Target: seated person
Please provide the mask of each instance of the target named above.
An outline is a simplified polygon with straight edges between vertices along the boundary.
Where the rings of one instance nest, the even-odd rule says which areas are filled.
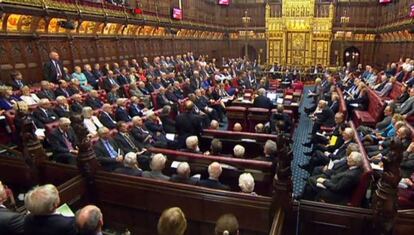
[[[190,177],[191,173],[191,170],[189,164],[186,162],[182,162],[178,164],[176,172],[178,173],[173,175],[172,175],[170,179],[170,181],[178,183],[182,183],[187,184],[194,185],[196,184],[198,180],[195,178]]]
[[[186,138],[186,149],[182,149],[180,150],[184,152],[197,153],[201,153],[198,144],[198,137],[196,136],[190,136]]]
[[[11,83],[10,81],[10,86],[11,86],[13,91],[15,91],[19,90],[25,86],[23,79],[23,78],[22,74],[18,71],[13,71],[10,73]]]
[[[51,104],[49,100],[45,98],[42,98],[39,102],[38,107],[34,110],[32,116],[33,114],[34,121],[37,128],[44,128],[45,124],[51,123],[56,121],[58,120],[58,116],[51,108]]]
[[[124,98],[120,98],[116,100],[117,107],[115,113],[115,117],[117,121],[122,121],[127,122],[131,121],[131,117],[128,112],[127,107],[127,103],[128,99]]]
[[[259,88],[257,92],[258,96],[254,99],[253,106],[254,107],[261,108],[270,109],[273,107],[273,103],[271,101],[266,95],[266,90],[262,88]]]
[[[102,127],[103,127],[103,125],[96,116],[93,115],[93,111],[91,107],[87,106],[88,107],[84,107],[82,111],[83,123],[86,128],[90,134],[94,137],[98,136],[97,135],[97,130]]]
[[[264,151],[263,149],[264,156],[260,156],[255,158],[255,160],[263,160],[273,162],[277,156],[276,155],[277,150],[277,146],[276,142],[275,142],[271,140],[267,140],[264,146]]]
[[[66,97],[62,96],[58,96],[56,99],[57,104],[56,105],[54,109],[54,112],[58,115],[59,119],[60,117],[64,117],[68,118],[70,117],[72,113],[71,113],[69,105],[67,100]]]
[[[36,104],[40,101],[39,97],[35,94],[30,92],[30,88],[27,86],[25,86],[21,88],[21,91],[22,93],[20,97],[21,100],[26,102],[30,107],[30,105],[34,105]]]
[[[398,207],[401,209],[411,209],[413,208],[414,196],[414,174],[410,175],[412,176],[405,177],[400,180],[398,187],[399,188],[398,195]]]
[[[170,117],[171,107],[172,106],[167,105],[163,107],[161,112],[159,116],[160,120],[162,123],[163,130],[167,133],[176,133],[175,124],[175,120],[174,120]]]
[[[220,176],[222,172],[222,168],[220,164],[218,162],[214,162],[209,165],[208,170],[209,177],[208,179],[200,180],[198,183],[199,186],[202,186],[215,189],[228,190],[230,190],[230,187],[221,183],[219,180]]]
[[[137,159],[137,154],[133,152],[128,152],[125,156],[123,162],[123,166],[115,169],[114,172],[117,173],[133,176],[141,176],[143,171],[139,167]]]
[[[90,107],[94,110],[96,110],[102,108],[103,104],[103,103],[100,98],[99,93],[95,90],[90,90],[88,95],[85,101],[85,105],[89,106]]]
[[[258,123],[258,125],[257,123],[255,127],[254,130],[255,128],[255,133],[263,133],[261,134],[265,133],[265,127],[262,123]]]
[[[239,123],[235,123],[233,127],[233,132],[242,132],[243,129],[241,124]]]
[[[212,140],[211,143],[210,147],[210,151],[208,151],[204,152],[204,155],[213,155],[218,156],[223,154],[221,154],[222,150],[222,143],[218,138],[217,140],[216,138]]]
[[[13,92],[11,87],[5,86],[0,86],[0,110],[11,110],[16,102],[20,100],[12,96]]]
[[[144,125],[142,118],[138,116],[136,116],[132,118],[132,120],[133,126],[131,130],[131,133],[134,138],[141,143],[142,143],[146,146],[150,145],[154,143],[154,140],[151,134],[146,128]]]
[[[321,126],[326,126],[331,127],[335,125],[335,117],[334,119],[335,114],[332,111],[327,105],[327,102],[324,100],[320,100],[318,104],[317,108],[313,115],[310,115],[310,117],[313,121],[313,125],[311,134],[313,135],[314,134],[319,131]]]
[[[160,120],[158,116],[156,116],[154,112],[150,112],[148,113],[147,114],[147,119],[144,123],[148,131],[150,131],[155,138],[164,134],[164,130]]]
[[[357,131],[363,136],[371,134],[374,134],[379,132],[383,132],[391,123],[392,118],[395,112],[395,106],[393,105],[387,105],[384,110],[384,119],[376,124],[375,129],[373,129],[367,126],[364,126],[362,125],[357,128]]]
[[[304,199],[321,201],[330,203],[345,204],[351,199],[353,191],[357,186],[359,182],[362,171],[361,167],[363,162],[361,153],[357,152],[352,152],[347,158],[347,163],[348,167],[347,170],[332,174],[331,176],[323,175],[315,180],[315,178],[311,177],[305,186],[305,190],[303,195]]]
[[[189,99],[193,102],[194,102],[196,108],[197,108],[208,116],[210,120],[219,120],[219,115],[216,110],[209,105],[209,101],[206,97],[202,95],[202,93],[200,89],[196,89],[194,95],[190,94],[189,97]]]
[[[54,100],[56,97],[54,92],[52,88],[53,86],[52,84],[47,81],[43,80],[42,80],[40,84],[41,85],[41,89],[37,94],[37,95],[40,99],[45,98],[47,98],[49,100]]]
[[[107,99],[110,104],[115,104],[118,99],[122,97],[119,94],[119,86],[117,85],[113,85],[111,89],[107,94]]]
[[[59,193],[56,187],[51,184],[45,184],[47,185],[37,186],[28,192],[25,196],[24,203],[25,201],[25,207],[29,213],[26,217],[24,223],[24,228],[25,234],[31,234],[54,235],[58,234],[61,235],[76,235],[76,233],[74,217],[67,217],[55,212],[60,203]]]
[[[145,107],[150,107],[150,96],[148,92],[146,96],[140,89],[139,89],[135,83],[131,83],[129,87],[129,94],[131,97],[134,96],[138,98],[143,103]],[[142,83],[143,89],[145,89],[145,83],[141,81],[138,84]]]
[[[379,145],[366,146],[366,150],[371,162],[378,162],[385,156],[389,153],[391,144],[393,140],[394,137],[388,137],[378,144]],[[396,127],[397,131],[395,137],[399,139],[401,142],[403,149],[407,149],[411,142],[412,138],[412,133],[410,129],[406,126],[405,126],[403,122],[397,122]]]
[[[158,108],[162,108],[166,105],[168,105],[173,107],[175,113],[177,110],[177,104],[176,104],[172,101],[170,101],[167,97],[165,93],[167,91],[162,87],[161,87],[157,96],[157,100]]]
[[[210,128],[208,129],[214,130],[218,130],[219,128],[219,122],[216,120],[212,120],[210,123]]]
[[[239,233],[239,224],[237,218],[232,214],[223,214],[225,215],[221,215],[217,221],[215,226],[215,230],[214,235],[238,235]]]
[[[120,121],[117,124],[117,128],[118,132],[115,135],[114,139],[118,145],[123,151],[124,152],[133,152],[139,155],[140,155],[147,150],[142,148],[142,144],[137,141],[128,131],[128,126],[126,122]]]
[[[403,153],[403,158],[400,165],[401,175],[404,178],[409,178],[414,172],[414,142],[411,142],[407,149]]]
[[[254,191],[255,184],[253,176],[249,173],[244,173],[239,176],[239,186],[242,193],[244,193],[252,195],[257,195]]]
[[[397,112],[398,112],[406,118],[406,117],[411,115],[414,114],[414,87],[409,89],[409,95],[410,97],[397,108]]]
[[[87,205],[81,209],[76,212],[75,221],[76,219],[76,228],[78,232],[79,235],[96,234],[102,234],[102,228],[104,223],[103,220],[103,216],[101,210],[97,207],[93,205]]]
[[[388,82],[386,82],[382,89],[376,91],[377,95],[381,97],[388,97],[396,81],[396,79],[395,77],[391,77]],[[384,79],[388,80],[386,75],[382,75],[382,77],[386,77]]]
[[[84,73],[82,73],[81,68],[80,66],[75,66],[74,69],[74,73],[72,73],[72,78],[73,78],[79,81],[79,84],[82,90],[87,92],[93,89],[93,87],[92,86],[88,84],[88,81]]]
[[[59,124],[58,128],[54,129],[47,137],[48,140],[52,148],[54,159],[58,162],[70,164],[76,164],[76,158],[78,153],[77,140],[76,136],[73,130],[70,125],[71,121],[67,118],[63,117],[59,119]]]
[[[80,84],[79,80],[78,80],[74,78],[73,78],[69,84],[68,89],[70,96],[72,96],[76,94],[80,94],[81,96],[82,92],[80,88]]]
[[[8,193],[7,189],[6,188],[2,183],[0,180],[0,234],[2,234],[19,235],[24,233],[23,227],[25,216],[22,214],[13,211],[7,208],[4,204],[12,195]]]
[[[238,158],[244,158],[245,150],[245,148],[243,146],[239,145],[235,145],[235,147],[233,149],[233,157]]]
[[[276,112],[272,113],[270,121],[270,132],[272,133],[276,133],[276,122],[279,121],[283,121],[284,125],[282,126],[284,127],[283,130],[285,133],[290,133],[293,123],[292,124],[292,119],[288,114],[284,113],[284,107],[282,104],[278,104],[276,110]]]
[[[80,114],[82,113],[83,105],[83,100],[81,95],[79,94],[74,94],[72,97],[72,101],[70,107],[71,111],[75,113]]]
[[[149,178],[163,180],[167,180],[167,181],[171,178],[168,176],[163,174],[162,171],[165,167],[166,161],[167,161],[167,157],[160,153],[159,153],[152,156],[150,166],[151,171],[144,171],[142,175],[144,177]]]
[[[113,115],[113,110],[111,105],[107,103],[105,103],[102,107],[102,111],[100,112],[98,117],[101,123],[106,127],[110,129],[114,129],[116,126],[116,122],[112,115]]]
[[[71,95],[68,89],[68,85],[66,81],[64,80],[59,80],[58,83],[59,86],[58,87],[55,91],[55,95],[56,97],[59,96],[63,96],[67,98],[69,98]]]
[[[408,88],[406,84],[404,82],[401,86],[400,93],[400,95],[395,99],[393,103],[397,106],[399,106],[406,101],[409,97]]]
[[[139,98],[135,96],[131,96],[130,98],[131,104],[130,102],[129,112],[129,116],[132,117],[138,116],[142,117],[144,114],[142,113],[146,111],[149,109],[145,108],[142,108],[141,105]]]
[[[123,151],[113,139],[111,138],[109,128],[103,127],[98,129],[99,139],[94,146],[94,149],[97,159],[105,170],[112,171],[120,166],[123,161]]]

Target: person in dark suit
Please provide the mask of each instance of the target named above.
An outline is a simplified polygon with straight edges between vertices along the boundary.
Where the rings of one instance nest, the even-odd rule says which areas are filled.
[[[50,82],[55,83],[56,83],[61,79],[65,78],[66,75],[64,71],[62,62],[59,59],[59,54],[53,51],[49,53],[49,61],[47,61],[44,65],[43,69],[44,79]]]
[[[91,66],[89,64],[85,64],[84,67],[83,73],[85,76],[87,80],[87,84],[91,85],[94,89],[99,89],[99,77],[96,77],[92,70]]]
[[[182,113],[179,114],[176,118],[176,124],[175,126],[177,131],[178,139],[178,144],[179,148],[181,148],[185,147],[185,142],[187,137],[193,135],[195,135],[200,136],[202,132],[202,128],[200,120],[199,116],[198,118],[193,112],[194,104],[190,101],[186,101],[185,103],[185,107],[186,111]]]
[[[131,116],[129,116],[128,111],[126,107],[126,105],[127,99],[123,98],[119,98],[116,102],[117,103],[117,107],[115,113],[115,119],[118,121],[122,121],[127,122],[131,121]]]
[[[40,84],[41,85],[41,89],[37,94],[38,97],[42,99],[43,98],[47,98],[49,100],[54,100],[56,97],[53,90],[51,88],[50,82],[42,80]]]
[[[38,106],[35,111],[34,110],[32,115],[33,115],[35,123],[38,128],[44,128],[45,124],[47,124],[58,120],[58,116],[51,108],[51,104],[49,100],[45,98],[44,98],[39,101]]]
[[[82,92],[80,88],[80,83],[78,79],[74,78],[73,77],[70,81],[70,82],[67,89],[70,95],[71,96],[72,96],[76,94],[82,94]]]
[[[254,99],[253,106],[254,107],[261,108],[270,109],[274,106],[273,105],[271,101],[267,96],[266,98],[266,90],[262,88],[258,90],[258,96]]]
[[[351,198],[354,190],[357,186],[359,182],[362,171],[361,167],[363,162],[361,153],[357,152],[352,152],[347,158],[348,169],[344,171],[339,171],[330,176],[324,175],[318,178],[311,177],[305,187],[305,190],[303,195],[304,199],[321,201],[331,203],[346,204]]]
[[[170,178],[170,177],[162,173],[162,171],[165,167],[166,161],[167,161],[167,157],[160,153],[159,153],[152,156],[150,165],[151,171],[144,171],[142,175],[143,177],[155,179],[164,180],[168,181]]]
[[[138,116],[142,117],[143,116],[143,112],[148,110],[145,108],[141,108],[140,105],[140,101],[138,97],[134,96],[133,95],[130,99],[131,103],[129,109],[129,116],[132,117]]]
[[[172,175],[170,179],[170,181],[178,183],[188,184],[192,185],[196,185],[198,181],[197,179],[190,177],[191,171],[189,164],[186,162],[182,162],[178,164],[177,169],[177,174]]]
[[[68,89],[67,90],[68,86],[68,85],[66,81],[64,80],[59,80],[58,83],[59,87],[55,90],[55,95],[56,97],[61,96],[65,96],[63,97],[69,98],[71,96]]]
[[[167,133],[176,133],[175,124],[177,123],[170,117],[171,107],[168,105],[167,105],[163,107],[159,117],[162,123],[163,130]]]
[[[99,114],[98,118],[101,123],[106,127],[110,129],[114,129],[116,126],[116,122],[112,115],[113,111],[112,112],[112,107],[111,105],[106,103],[107,104],[103,104],[102,109],[102,110]]]
[[[113,72],[114,71],[109,70],[108,73],[107,77],[103,80],[103,84],[102,85],[104,90],[105,88],[106,92],[107,92],[111,91],[113,86],[118,86],[119,88],[119,85]]]
[[[127,72],[125,68],[122,68],[120,71],[120,73],[117,78],[117,81],[120,86],[126,85],[130,83],[130,80],[129,80]]]
[[[72,96],[72,102],[70,106],[71,111],[77,114],[78,114],[82,113],[83,105],[82,96],[80,94],[76,94]]]
[[[174,105],[173,101],[171,101],[167,98],[165,94],[165,89],[160,87],[159,92],[157,96],[157,103],[159,108],[161,108],[165,106],[166,105],[174,106],[172,105]]]
[[[60,203],[59,193],[56,187],[51,184],[45,184],[47,185],[37,186],[25,195],[25,207],[30,213],[25,217],[24,226],[25,235],[58,235],[76,235],[77,233],[75,227],[75,217],[66,217],[55,212]]]
[[[318,130],[319,131],[321,126],[326,126],[331,127],[335,125],[335,121],[334,116],[335,115],[331,109],[327,106],[327,102],[323,100],[320,100],[318,104],[318,108],[312,116],[311,114],[311,119],[314,121],[311,134],[315,134]]]
[[[26,218],[22,214],[12,211],[7,208],[2,204],[4,203],[8,200],[9,196],[5,187],[0,180],[0,234],[15,235],[19,235],[23,234],[24,230],[23,231],[24,218]]]
[[[144,145],[144,146],[148,146],[154,143],[154,140],[151,134],[146,128],[141,117],[137,116],[136,116],[132,118],[133,126],[131,130],[131,133],[134,138],[141,143],[145,144]]]
[[[56,99],[57,103],[54,109],[54,111],[58,116],[59,118],[64,117],[69,118],[71,115],[70,107],[69,107],[67,99],[63,96],[58,96]]]
[[[95,90],[91,90],[85,101],[85,105],[90,107],[94,110],[96,110],[102,108],[103,104],[104,103],[100,100],[99,93]]]
[[[59,118],[59,127],[52,131],[47,137],[48,140],[52,148],[54,159],[58,162],[70,164],[76,164],[76,157],[78,153],[77,140],[76,136],[73,130],[70,126],[71,122],[68,118]]]
[[[78,235],[102,235],[102,228],[104,223],[103,220],[103,216],[101,211],[97,206],[93,205],[87,205],[76,212],[75,218],[76,222],[76,228],[78,232]]]
[[[21,73],[17,71],[14,71],[10,73],[11,80],[10,85],[14,91],[15,91],[19,90],[25,86],[25,84],[23,80],[23,77]]]
[[[208,170],[209,177],[208,179],[200,180],[197,185],[210,188],[217,189],[226,190],[230,190],[230,187],[221,183],[219,180],[219,178],[222,172],[222,168],[220,164],[218,162],[214,162],[209,165]]]
[[[128,152],[125,156],[123,162],[123,166],[115,169],[114,172],[117,173],[133,176],[142,176],[143,171],[139,167],[137,159],[137,154],[132,152]]]
[[[124,153],[122,149],[110,136],[110,132],[108,128],[104,127],[98,129],[99,140],[97,142],[94,146],[94,150],[98,160],[101,164],[104,169],[108,171],[112,171],[117,168],[122,166],[123,158]]]
[[[139,155],[140,155],[147,150],[143,149],[142,148],[142,144],[137,141],[128,131],[128,126],[125,122],[121,121],[120,120],[117,124],[117,128],[118,132],[117,133],[114,137],[114,139],[117,144],[123,151],[125,153],[133,152],[138,154]]]
[[[286,133],[290,133],[293,123],[292,124],[292,119],[288,114],[284,113],[284,107],[282,104],[278,104],[280,105],[277,105],[276,112],[272,113],[270,121],[270,129],[271,133],[276,133],[277,130],[276,129],[277,125],[275,124],[279,121],[282,121],[284,125],[283,126],[283,131]]]

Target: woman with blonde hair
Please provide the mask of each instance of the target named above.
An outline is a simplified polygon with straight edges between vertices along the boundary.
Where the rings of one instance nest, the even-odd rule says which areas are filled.
[[[87,129],[90,134],[95,137],[96,135],[97,137],[97,130],[102,127],[103,127],[103,125],[96,116],[93,115],[93,110],[91,107],[87,106],[82,109],[83,123],[84,125]]]
[[[185,233],[187,226],[187,222],[184,214],[180,208],[176,207],[172,207],[165,210],[162,213],[157,226],[158,235],[182,235]]]

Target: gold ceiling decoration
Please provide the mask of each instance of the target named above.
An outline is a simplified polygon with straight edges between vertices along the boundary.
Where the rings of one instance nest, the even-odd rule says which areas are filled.
[[[329,13],[327,17],[319,17],[315,16],[315,9],[316,5],[315,0],[282,0],[282,13],[280,17],[273,17],[270,13],[270,5],[266,4],[266,36],[268,53],[267,54],[267,61],[270,63],[277,63],[285,65],[298,66],[309,66],[318,64],[329,65],[329,58],[332,39],[332,27],[334,15],[334,11],[333,4],[329,5]]]

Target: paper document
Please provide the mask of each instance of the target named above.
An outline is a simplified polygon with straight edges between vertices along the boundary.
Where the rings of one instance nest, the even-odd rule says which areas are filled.
[[[329,144],[330,146],[334,146],[336,144],[338,137],[334,135],[332,136],[331,136]]]
[[[39,128],[40,129],[36,129],[35,134],[36,136],[41,137],[45,137],[45,129]]]
[[[178,166],[181,162],[177,161],[174,161],[172,162],[170,167],[173,168],[177,168]]]
[[[383,171],[383,167],[379,165],[374,163],[370,163],[372,169],[374,170]]]
[[[63,204],[55,210],[57,211],[57,212],[66,217],[74,217],[75,215],[68,205],[65,203]]]
[[[327,167],[330,171],[333,167],[334,165],[334,162],[331,160],[333,159],[331,159]]]
[[[175,137],[175,134],[171,133],[166,133],[166,138],[171,141],[174,141]]]

